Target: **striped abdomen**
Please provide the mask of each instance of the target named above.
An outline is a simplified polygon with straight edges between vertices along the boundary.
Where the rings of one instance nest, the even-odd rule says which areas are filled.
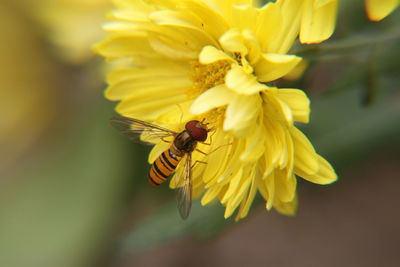
[[[181,157],[178,156],[171,152],[171,149],[167,149],[169,150],[164,151],[155,161],[152,166],[148,176],[149,182],[152,186],[157,186],[165,181],[175,170],[181,158]]]

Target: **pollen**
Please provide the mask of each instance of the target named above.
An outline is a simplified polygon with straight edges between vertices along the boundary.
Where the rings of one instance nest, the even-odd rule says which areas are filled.
[[[194,98],[196,97],[205,91],[211,88],[224,83],[225,81],[225,77],[229,69],[230,69],[231,63],[225,60],[221,60],[210,64],[202,64],[198,62],[191,63],[192,69],[191,78],[193,82],[193,86],[186,91],[189,98]]]
[[[226,108],[224,107],[220,107],[213,109],[204,114],[203,117],[206,118],[206,123],[210,124],[209,125],[209,128],[215,128],[222,127],[225,116]]]

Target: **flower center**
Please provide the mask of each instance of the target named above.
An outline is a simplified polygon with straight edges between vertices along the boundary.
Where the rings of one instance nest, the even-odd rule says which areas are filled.
[[[221,60],[210,64],[201,64],[197,62],[192,63],[192,69],[193,69],[192,73],[191,78],[193,82],[193,86],[186,91],[189,98],[194,98],[198,96],[207,90],[218,85],[225,83],[225,77],[232,63],[226,60],[225,60]]]

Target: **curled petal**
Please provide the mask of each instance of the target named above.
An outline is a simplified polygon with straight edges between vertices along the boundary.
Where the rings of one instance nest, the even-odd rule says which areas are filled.
[[[200,53],[199,58],[199,62],[202,64],[208,64],[216,62],[222,60],[227,60],[233,62],[235,61],[225,53],[222,51],[218,49],[213,46],[205,46]]]
[[[224,50],[231,52],[237,52],[243,54],[241,55],[246,55],[248,51],[247,48],[244,43],[243,37],[240,31],[239,30],[234,28],[228,31],[223,35],[220,37],[219,41]]]
[[[264,54],[257,64],[256,63],[255,69],[256,75],[259,81],[263,82],[267,82],[275,80],[282,77],[290,72],[301,60],[301,58],[293,55],[274,54],[268,53],[270,54]]]
[[[309,108],[310,103],[309,99],[303,91],[298,89],[278,89],[277,92],[277,98],[278,98],[289,106],[292,112],[294,120],[300,122],[308,123],[309,121],[310,107]]]
[[[312,174],[307,173],[300,169],[295,168],[295,173],[305,179],[309,181],[317,184],[321,184],[323,185],[332,183],[336,181],[337,180],[337,176],[334,170],[330,164],[323,158],[319,155],[317,155],[317,158],[319,166],[318,170],[316,173]]]
[[[228,72],[225,78],[225,83],[228,88],[231,89],[237,93],[245,95],[252,95],[263,90],[267,88],[267,86],[258,82],[255,76],[246,72],[243,68],[236,64],[232,64],[232,68]]]

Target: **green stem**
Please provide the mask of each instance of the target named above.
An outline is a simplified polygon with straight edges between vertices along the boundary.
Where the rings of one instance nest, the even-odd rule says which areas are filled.
[[[400,30],[396,29],[381,35],[375,36],[365,35],[357,36],[347,39],[332,42],[324,44],[313,45],[309,45],[301,48],[293,52],[293,54],[301,56],[317,53],[347,53],[355,49],[365,48],[372,46],[376,46],[380,44],[398,39],[400,39]]]

